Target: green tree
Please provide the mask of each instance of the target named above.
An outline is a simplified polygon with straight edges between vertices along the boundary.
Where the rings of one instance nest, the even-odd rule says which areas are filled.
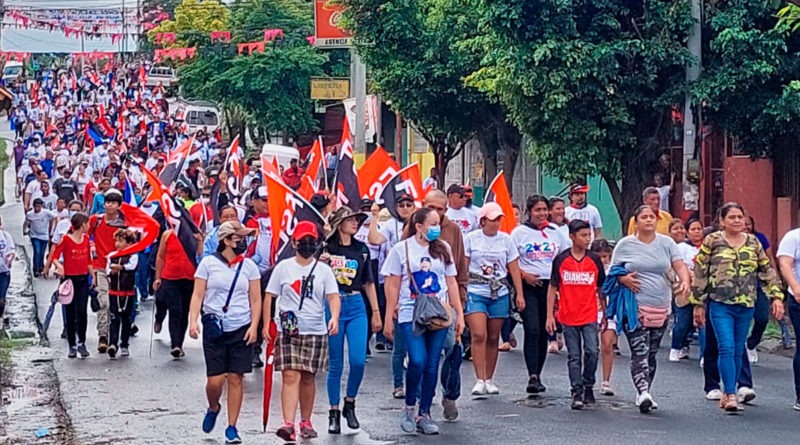
[[[470,39],[478,35],[477,22],[471,14],[465,14],[470,5],[467,0],[341,0],[347,6],[346,23],[360,43],[357,50],[368,67],[368,73],[375,91],[390,102],[393,110],[400,113],[414,125],[431,145],[439,172],[443,178],[448,162],[460,153],[467,141],[477,137],[487,161],[487,174],[492,175],[499,161],[504,166],[510,182],[520,148],[521,136],[514,126],[508,122],[504,108],[478,89],[465,85],[465,78],[477,69],[484,54],[480,47],[467,45]]]
[[[174,9],[174,14],[172,19],[161,22],[158,26],[147,33],[149,41],[154,44],[158,33],[176,33],[176,40],[174,44],[166,46],[184,47],[201,45],[208,42],[208,34],[212,31],[228,29],[229,8],[217,0],[182,0]]]
[[[483,67],[467,79],[470,83],[497,97],[507,108],[513,121],[530,139],[532,153],[547,171],[564,180],[573,180],[588,175],[600,174],[608,185],[620,216],[624,218],[640,201],[642,187],[651,179],[649,172],[671,130],[670,109],[673,104],[682,103],[685,68],[692,60],[684,46],[692,23],[688,2],[622,2],[614,0],[476,0],[470,12],[481,16],[480,34],[473,43],[486,49]]]
[[[246,128],[254,142],[259,143],[270,139],[270,135],[279,134],[292,138],[318,130],[313,115],[313,103],[310,98],[310,78],[324,74],[323,66],[328,60],[326,55],[312,47],[306,40],[313,27],[313,12],[304,0],[246,0],[231,4],[227,29],[232,30],[232,45],[215,45],[199,52],[198,57],[180,68],[179,73],[184,93],[188,96],[224,102],[231,135],[243,134]],[[234,46],[238,43],[264,40],[264,29],[283,29],[284,37],[267,43],[265,52],[239,55]],[[187,23],[195,19],[187,18]]]
[[[711,122],[738,137],[741,147],[752,156],[766,156],[782,150],[795,150],[800,136],[800,128],[796,124],[800,119],[800,83],[797,79],[800,72],[800,36],[791,33],[793,23],[777,20],[776,15],[781,8],[779,3],[754,0],[741,0],[734,2],[717,2],[706,6],[702,32],[709,38],[704,39],[703,53],[704,57],[703,72],[694,89],[695,95],[703,99]]]

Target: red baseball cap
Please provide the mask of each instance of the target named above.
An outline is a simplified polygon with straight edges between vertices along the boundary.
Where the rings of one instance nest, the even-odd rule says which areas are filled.
[[[297,224],[292,234],[292,239],[298,241],[307,236],[310,236],[316,239],[319,239],[319,236],[317,228],[315,224],[309,221],[302,221]]]

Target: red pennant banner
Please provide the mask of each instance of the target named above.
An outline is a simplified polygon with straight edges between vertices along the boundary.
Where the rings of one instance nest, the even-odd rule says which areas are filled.
[[[210,34],[211,43],[217,42],[217,41],[226,43],[230,43],[231,39],[231,33],[228,31],[212,31]]]
[[[272,41],[278,38],[278,37],[282,38],[284,37],[284,33],[282,29],[266,29],[264,32],[264,41]]]
[[[196,48],[175,48],[171,49],[159,49],[155,50],[155,54],[154,59],[157,62],[169,59],[182,61],[188,58],[193,58],[196,54]]]
[[[251,54],[255,51],[256,52],[263,53],[265,50],[265,44],[264,40],[259,42],[247,42],[238,44],[238,54]]]

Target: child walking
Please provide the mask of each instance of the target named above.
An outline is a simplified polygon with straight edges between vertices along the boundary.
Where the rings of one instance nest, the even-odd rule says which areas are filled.
[[[138,254],[109,258],[106,272],[109,282],[109,301],[110,323],[109,344],[107,352],[110,359],[116,359],[118,350],[121,356],[129,356],[129,339],[131,335],[132,322],[131,318],[134,306],[135,284],[135,276],[138,263]],[[136,236],[134,232],[124,229],[119,229],[114,234],[115,247],[118,252],[136,242]]]
[[[610,382],[614,361],[614,356],[620,354],[617,345],[618,338],[616,328],[616,320],[612,319],[606,319],[605,314],[602,310],[602,307],[598,307],[598,325],[601,327],[605,319],[605,329],[600,331],[601,371],[602,379],[600,393],[606,396],[614,396],[615,393],[611,386]],[[591,245],[590,250],[599,257],[604,267],[604,272],[607,273],[610,267],[613,249],[605,238],[596,238]],[[606,299],[604,295],[603,303]]]
[[[591,242],[592,230],[589,224],[580,220],[574,220],[569,223],[569,235],[573,246],[557,256],[553,264],[547,299],[547,317],[546,328],[551,334],[556,331],[556,319],[554,315],[554,309],[557,293],[559,302],[558,321],[563,327],[563,333],[568,353],[568,371],[572,394],[572,409],[582,409],[585,404],[593,405],[595,401],[593,389],[598,362],[599,344],[597,316],[598,300],[602,312],[605,312],[605,305],[599,294],[605,277],[603,264],[596,254],[588,250]],[[605,329],[605,313],[600,328]]]

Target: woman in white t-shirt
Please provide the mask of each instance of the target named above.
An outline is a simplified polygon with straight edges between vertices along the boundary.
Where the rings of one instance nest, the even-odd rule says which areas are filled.
[[[431,419],[430,410],[438,379],[438,369],[444,342],[449,329],[430,330],[414,328],[414,310],[417,299],[435,297],[443,303],[449,302],[456,313],[455,328],[457,337],[464,331],[464,318],[456,276],[456,269],[450,246],[439,239],[441,233],[440,218],[437,212],[427,207],[414,212],[409,221],[404,240],[396,244],[390,251],[381,271],[382,275],[386,276],[385,289],[387,304],[387,312],[384,324],[384,332],[387,339],[394,339],[395,331],[393,309],[397,307],[397,335],[402,336],[408,351],[408,368],[406,377],[405,406],[401,420],[401,429],[407,433],[420,432],[425,435],[438,434],[439,428]],[[418,392],[420,404],[417,419],[414,415]]]
[[[464,239],[464,247],[469,265],[469,280],[465,312],[465,317],[470,329],[471,339],[472,359],[477,379],[471,395],[499,394],[499,388],[492,381],[498,358],[498,342],[503,324],[509,316],[512,284],[517,305],[521,311],[525,306],[518,260],[519,254],[510,235],[499,231],[501,218],[506,217],[498,203],[489,202],[482,207],[479,221],[480,229],[469,233]]]
[[[254,262],[243,256],[247,246],[245,237],[252,234],[252,229],[245,228],[238,222],[227,222],[221,225],[218,233],[220,239],[216,254],[204,258],[197,267],[189,315],[189,333],[192,338],[198,338],[201,332],[198,320],[202,308],[203,318],[203,347],[207,374],[206,393],[209,405],[201,428],[206,434],[212,431],[221,408],[219,401],[227,381],[228,426],[225,433],[227,443],[241,443],[236,427],[243,399],[243,375],[252,371],[252,348],[257,339],[257,331],[261,313],[260,273]],[[206,320],[213,317],[217,322]],[[215,324],[217,329],[208,329]],[[216,330],[222,331],[215,335]]]
[[[540,379],[547,353],[548,334],[545,328],[547,313],[547,291],[551,274],[553,261],[557,255],[568,248],[569,243],[558,228],[548,221],[549,211],[549,200],[540,194],[528,197],[526,204],[526,222],[512,230],[511,237],[519,254],[519,265],[526,308],[521,312],[525,337],[523,347],[528,376],[528,381],[526,390],[528,394],[538,394],[546,390]]]
[[[309,221],[301,221],[294,229],[292,235],[292,246],[296,252],[294,257],[287,258],[279,262],[272,271],[266,291],[263,309],[264,319],[271,317],[272,298],[277,298],[275,320],[278,326],[278,334],[275,346],[275,370],[282,373],[281,401],[284,423],[275,433],[285,441],[296,441],[295,422],[297,408],[300,404],[301,420],[299,424],[300,436],[304,438],[314,438],[318,435],[311,422],[315,396],[315,374],[328,370],[329,356],[329,335],[334,336],[338,333],[341,304],[338,284],[331,267],[315,258],[320,249],[320,235],[315,224]],[[266,341],[271,341],[268,323],[264,323],[263,335]],[[331,317],[326,323],[326,304]]]

